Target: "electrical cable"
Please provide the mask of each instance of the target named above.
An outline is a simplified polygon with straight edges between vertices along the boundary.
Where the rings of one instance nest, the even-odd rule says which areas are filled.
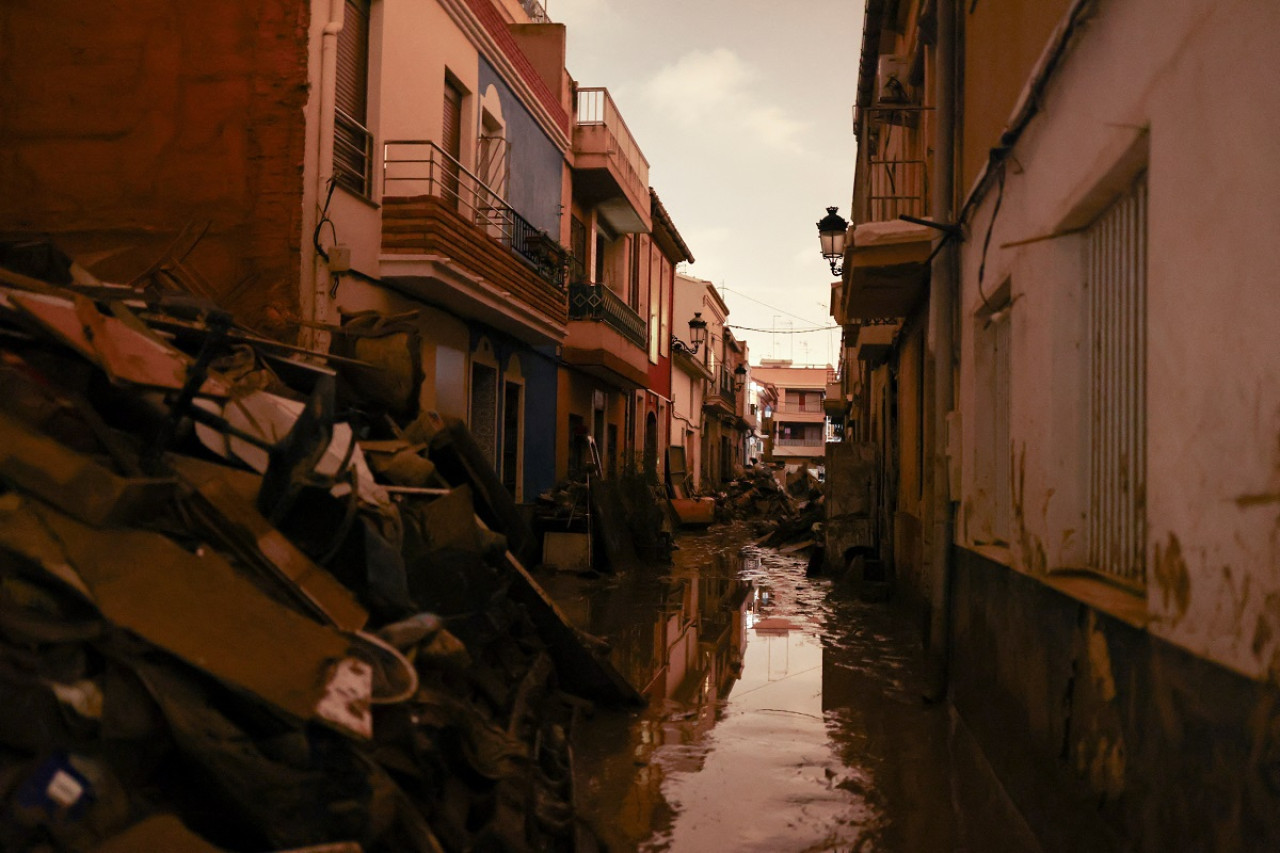
[[[735,289],[721,285],[720,290],[727,293],[731,292],[770,309],[810,324],[814,326],[820,326],[821,324],[801,316],[789,312],[776,306],[764,302]]]
[[[328,188],[327,195],[313,234],[313,245],[316,252],[328,263],[330,257],[320,244],[320,234],[326,222],[330,227],[335,245],[337,241],[336,227],[328,215],[330,205],[336,186],[336,178],[330,177],[328,181]]]
[[[809,329],[799,329],[801,330],[789,329],[785,330],[779,329],[769,329],[748,327],[731,324],[725,324],[725,328],[742,331],[775,334],[803,334],[823,332],[842,329],[843,327],[839,325],[826,326]]]
[[[995,223],[1001,208],[1005,185],[1006,169],[1007,160],[1002,159],[997,167],[997,194],[991,216],[983,243],[981,259],[977,277],[977,287],[985,310],[990,314],[995,312],[983,291],[983,285],[987,255]]]

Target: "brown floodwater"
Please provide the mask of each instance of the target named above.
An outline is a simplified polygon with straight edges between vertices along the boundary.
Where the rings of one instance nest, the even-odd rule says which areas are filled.
[[[584,584],[561,577],[552,584],[555,595],[580,625],[610,641],[614,663],[650,698],[646,709],[630,712],[597,710],[574,737],[579,805],[611,851],[946,851],[966,848],[962,822],[954,805],[947,708],[922,702],[923,676],[918,637],[910,624],[888,605],[859,602],[828,581],[805,578],[806,557],[752,546],[746,526],[734,525],[680,538],[673,566]]]

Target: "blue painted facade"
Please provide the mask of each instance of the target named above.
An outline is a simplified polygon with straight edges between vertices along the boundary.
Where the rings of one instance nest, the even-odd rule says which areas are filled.
[[[490,84],[495,86],[501,105],[510,152],[510,183],[507,200],[518,213],[536,227],[558,237],[560,229],[562,177],[565,159],[564,154],[543,131],[537,122],[489,63],[481,56],[478,75],[480,93],[486,92]]]
[[[499,97],[509,150],[509,186],[506,199],[516,211],[534,226],[558,238],[560,230],[562,178],[565,161],[565,154],[545,133],[520,100],[487,61],[482,56],[479,61],[478,80],[481,94],[493,85]],[[553,347],[535,347],[484,326],[472,326],[473,351],[482,334],[492,341],[503,375],[514,356],[519,356],[524,382],[523,481],[525,502],[532,502],[538,494],[555,486],[555,451],[558,362]],[[498,424],[503,422],[505,399],[504,388],[498,388]],[[503,438],[499,435],[499,459]]]
[[[484,325],[472,322],[469,326],[472,352],[476,350],[483,337],[491,343],[498,364],[499,380],[496,403],[497,441],[496,458],[502,459],[504,438],[501,427],[504,422],[506,399],[506,375],[514,356],[518,357],[524,385],[523,471],[524,503],[533,502],[539,494],[555,486],[555,451],[558,361],[553,347],[534,347]]]

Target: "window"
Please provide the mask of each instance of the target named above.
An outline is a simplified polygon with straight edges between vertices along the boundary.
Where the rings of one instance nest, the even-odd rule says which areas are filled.
[[[605,283],[605,255],[608,242],[606,238],[603,234],[597,232],[595,239],[594,275],[593,282],[597,284],[601,284]]]
[[[459,167],[461,155],[463,91],[452,79],[445,77],[442,117],[441,148],[446,157],[442,180],[444,197],[456,206],[459,200],[460,190],[460,174]]]
[[[571,216],[570,233],[570,251],[572,256],[571,263],[571,278],[574,284],[584,281],[586,277],[587,243],[587,232],[586,225],[576,216]]]
[[[975,541],[1010,543],[1012,531],[1012,498],[1010,417],[1011,413],[1012,324],[1010,306],[1010,285],[1007,281],[992,297],[976,318],[975,349],[975,376],[978,399],[975,414],[975,482],[977,493],[975,528]]]
[[[369,0],[346,0],[344,25],[338,36],[336,78],[336,104],[334,126],[333,173],[337,184],[365,198],[372,194],[372,135],[367,128],[369,35]]]
[[[499,467],[498,452],[498,366],[492,347],[487,339],[482,339],[472,355],[468,426],[485,458],[496,471]]]
[[[1087,550],[1089,566],[1137,586],[1145,585],[1146,412],[1145,407],[1146,353],[1146,233],[1147,185],[1145,173],[1086,230],[1086,297],[1090,351],[1089,422],[1089,499]]]

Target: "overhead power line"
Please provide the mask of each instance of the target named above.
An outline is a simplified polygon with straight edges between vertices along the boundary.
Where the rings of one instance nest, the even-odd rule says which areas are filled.
[[[827,326],[808,329],[769,329],[748,327],[731,324],[725,324],[725,328],[742,331],[757,332],[775,334],[805,334],[822,332],[840,329],[843,327],[837,325]]]
[[[727,287],[722,284],[719,289],[724,292],[731,292],[739,296],[786,315],[810,324],[814,326],[820,326],[821,324],[812,320],[790,312],[762,301],[737,290]],[[755,331],[770,331],[756,329]],[[814,329],[811,331],[817,331],[821,329]]]

